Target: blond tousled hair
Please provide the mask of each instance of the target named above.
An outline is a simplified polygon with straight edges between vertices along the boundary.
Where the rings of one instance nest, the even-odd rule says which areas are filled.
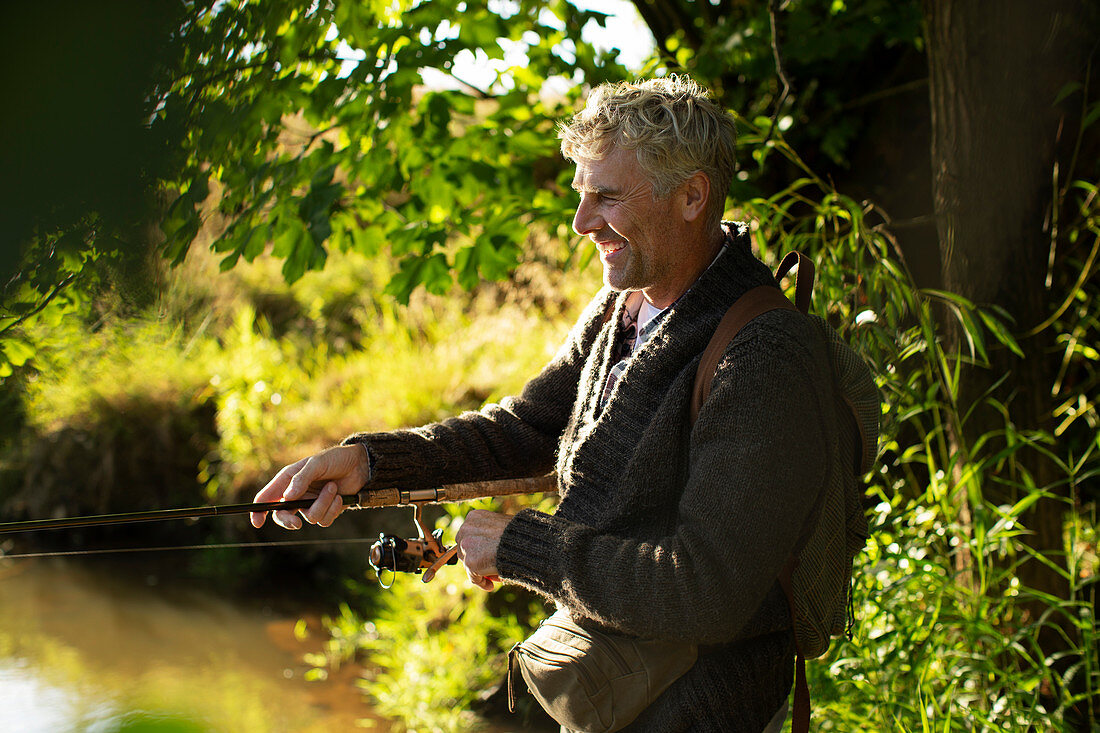
[[[584,109],[575,115],[569,123],[560,125],[561,150],[564,157],[575,162],[579,159],[600,160],[614,148],[635,149],[639,165],[650,177],[656,198],[664,198],[697,171],[702,171],[710,180],[711,194],[707,210],[708,223],[716,225],[721,218],[735,166],[735,127],[732,117],[711,99],[708,91],[686,76],[672,75],[665,78],[601,85],[591,93]]]

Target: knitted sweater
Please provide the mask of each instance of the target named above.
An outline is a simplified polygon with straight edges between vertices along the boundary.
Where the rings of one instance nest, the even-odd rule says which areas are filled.
[[[807,319],[785,310],[762,315],[740,331],[718,366],[710,395],[693,426],[688,415],[692,385],[701,354],[729,305],[750,287],[776,283],[768,269],[751,255],[747,235],[729,229],[727,250],[671,308],[650,339],[634,355],[601,411],[597,405],[608,371],[616,360],[617,334],[626,295],[604,289],[591,302],[550,364],[517,397],[420,429],[350,436],[349,442],[366,442],[372,459],[372,484],[416,488],[456,482],[537,475],[557,466],[560,501],[554,515],[524,509],[505,527],[496,562],[502,579],[530,588],[566,607],[582,622],[638,637],[680,640],[701,645],[698,662],[625,731],[761,731],[790,691],[794,653],[787,604],[776,578],[805,531],[827,468],[827,437],[833,429],[832,388],[824,348]],[[613,301],[614,318],[604,318]]]

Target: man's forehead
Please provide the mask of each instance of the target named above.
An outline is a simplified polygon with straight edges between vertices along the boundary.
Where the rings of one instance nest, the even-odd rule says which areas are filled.
[[[618,187],[612,183],[608,182],[601,182],[596,178],[582,176],[579,170],[572,183],[572,189],[580,193],[612,193],[618,191]]]
[[[635,151],[619,148],[613,148],[601,159],[577,158],[575,174],[572,183],[573,189],[579,192],[607,193],[620,190],[627,182],[626,178],[633,178],[637,171],[637,161]]]

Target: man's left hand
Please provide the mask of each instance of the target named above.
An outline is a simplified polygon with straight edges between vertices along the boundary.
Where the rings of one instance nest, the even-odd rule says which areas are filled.
[[[483,510],[472,510],[466,516],[464,522],[456,535],[457,553],[471,583],[487,591],[493,590],[495,581],[499,573],[496,567],[496,555],[502,533],[512,517],[505,514]]]

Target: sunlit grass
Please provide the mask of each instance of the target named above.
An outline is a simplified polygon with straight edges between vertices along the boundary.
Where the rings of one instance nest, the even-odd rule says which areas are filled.
[[[257,488],[280,466],[336,442],[351,432],[417,425],[500,398],[521,388],[549,359],[575,316],[598,286],[597,273],[558,268],[553,246],[546,242],[546,251],[521,268],[516,284],[489,284],[474,294],[455,292],[445,297],[416,293],[406,307],[379,293],[391,273],[385,259],[334,253],[324,271],[309,273],[291,287],[282,282],[278,262],[262,259],[219,274],[213,256],[195,251],[181,269],[168,272],[164,294],[150,311],[136,318],[107,317],[92,326],[75,318],[31,332],[40,346],[40,370],[27,385],[28,426],[41,436],[68,426],[83,425],[102,432],[104,410],[122,420],[135,398],[169,412],[213,406],[217,438],[198,472],[212,497]]]

